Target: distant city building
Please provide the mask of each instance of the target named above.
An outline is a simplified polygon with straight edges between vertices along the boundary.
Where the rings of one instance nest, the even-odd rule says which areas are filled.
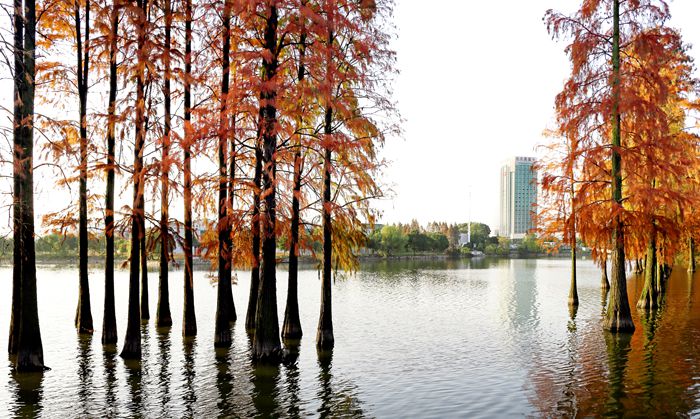
[[[536,227],[534,213],[537,200],[537,171],[532,168],[536,160],[532,157],[515,157],[506,161],[501,168],[500,181],[500,216],[499,235],[513,239],[523,238],[528,232]]]

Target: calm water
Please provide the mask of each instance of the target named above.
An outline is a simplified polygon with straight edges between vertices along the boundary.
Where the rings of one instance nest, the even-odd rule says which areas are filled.
[[[43,266],[38,271],[40,315],[45,361],[53,369],[42,375],[13,376],[7,360],[0,364],[0,416],[87,417],[117,416],[176,417],[256,416],[395,417],[473,417],[607,415],[656,416],[700,414],[700,287],[679,268],[670,280],[665,307],[656,313],[643,319],[633,308],[637,330],[632,336],[616,337],[601,331],[602,304],[599,271],[589,262],[581,262],[579,272],[580,308],[572,321],[566,303],[568,291],[568,260],[486,260],[469,262],[390,262],[367,265],[356,276],[335,281],[333,302],[336,348],[330,359],[319,359],[314,345],[320,295],[317,271],[303,271],[300,276],[300,306],[304,336],[296,365],[256,369],[250,362],[250,344],[241,318],[234,327],[234,342],[230,350],[214,351],[213,337],[216,290],[206,272],[195,272],[195,298],[199,335],[194,342],[184,344],[181,337],[182,271],[171,273],[171,302],[174,324],[172,331],[157,331],[152,322],[143,327],[143,362],[127,365],[114,351],[104,351],[97,331],[92,338],[78,338],[72,325],[77,295],[77,269]],[[6,350],[11,294],[11,270],[0,268],[0,349]],[[125,331],[127,296],[127,271],[117,272],[117,313],[120,343]],[[101,329],[103,292],[101,269],[91,270],[92,311],[96,328]],[[239,315],[244,317],[249,284],[248,272],[240,272],[233,294]],[[281,322],[286,291],[286,272],[280,272],[278,299]],[[150,274],[151,313],[155,313],[157,278],[156,272]],[[631,300],[641,291],[641,279],[629,278]]]

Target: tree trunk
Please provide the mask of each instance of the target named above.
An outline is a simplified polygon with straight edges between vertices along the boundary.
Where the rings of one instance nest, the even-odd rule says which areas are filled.
[[[276,210],[275,162],[277,118],[276,99],[277,90],[274,85],[278,64],[278,13],[276,4],[272,3],[267,6],[266,20],[264,32],[264,47],[267,53],[263,59],[263,88],[261,93],[263,165],[262,178],[262,191],[261,220],[262,256],[253,348],[253,358],[259,362],[278,363],[281,359],[281,350],[276,297]]]
[[[148,261],[147,242],[144,221],[146,220],[142,218],[140,230],[143,232],[141,237],[140,254],[141,278],[141,292],[140,309],[141,321],[147,323],[150,318],[149,303],[148,278],[148,267],[147,265]],[[142,193],[140,199],[138,210],[145,219],[145,212],[144,193]],[[145,189],[145,178],[143,187]]]
[[[645,271],[645,279],[642,291],[636,307],[642,309],[653,309],[657,308],[656,269],[652,268],[651,269],[647,268]],[[652,230],[652,235],[647,247],[646,264],[647,267],[655,267],[657,263],[656,248],[656,232]]]
[[[302,159],[302,148],[301,133],[297,133],[298,141],[295,146],[294,161],[291,225],[289,246],[288,281],[288,291],[282,331],[282,338],[296,340],[301,339],[303,334],[300,319],[298,299],[298,262],[299,244],[300,210]],[[301,91],[305,76],[306,28],[302,10],[299,17],[303,20],[299,44],[299,64],[297,78]],[[302,127],[303,119],[301,115],[297,121],[298,129]],[[303,8],[306,2],[301,2]],[[300,102],[304,99],[300,97]]]
[[[253,204],[251,220],[252,251],[251,283],[248,303],[245,328],[249,333],[255,330],[255,326],[260,277],[260,272],[259,268],[260,264],[260,194],[262,166],[262,154],[259,142],[260,141],[256,140],[255,151],[254,188]]]
[[[145,238],[142,207],[144,188],[143,157],[143,151],[145,140],[144,120],[145,116],[145,77],[143,65],[146,59],[144,55],[144,47],[146,34],[145,29],[146,22],[136,22],[137,32],[137,77],[136,100],[134,161],[131,240],[129,294],[127,329],[123,348],[120,357],[127,359],[140,359],[141,355],[140,311],[139,302],[139,274],[141,258],[141,245]],[[137,0],[137,6],[143,11],[142,15],[145,19],[148,0]]]
[[[568,304],[570,308],[577,307],[579,304],[577,289],[576,256],[576,228],[575,217],[576,215],[574,206],[575,204],[574,200],[573,165],[570,174],[572,182],[570,190],[571,190],[571,235],[572,235],[570,244],[571,248],[571,278]]]
[[[604,327],[613,332],[630,332],[634,330],[634,324],[632,320],[627,294],[625,268],[624,232],[623,223],[619,215],[615,215],[613,222],[612,245],[611,291]],[[619,12],[620,0],[613,0],[613,50],[612,54],[613,68],[613,104],[612,121],[613,125],[612,146],[612,194],[613,206],[622,207],[622,189],[621,158],[619,150],[621,143],[621,137],[620,124],[621,120],[620,109],[620,38]]]
[[[578,306],[579,304],[577,289],[576,256],[576,248],[574,243],[571,250],[571,268],[570,289],[568,301],[568,306]]]
[[[323,350],[328,350],[333,348],[334,344],[334,340],[332,318],[332,298],[331,289],[332,285],[331,281],[332,269],[332,222],[330,209],[332,204],[331,199],[331,150],[329,145],[327,144],[324,151],[323,180],[323,195],[322,199],[323,207],[322,213],[323,245],[322,284],[320,315],[317,332],[317,348]],[[326,141],[330,141],[329,137],[332,135],[332,108],[327,105],[325,113],[325,127],[324,132],[327,138]],[[329,43],[332,42],[332,35],[329,35]]]
[[[183,337],[191,337],[197,335],[197,330],[193,291],[193,236],[192,213],[191,147],[192,143],[191,114],[191,69],[192,19],[192,0],[185,0],[185,73],[183,82],[184,98],[184,120],[185,118],[183,149],[183,175],[184,221],[184,243],[183,248],[185,259],[184,279],[183,326]]]
[[[25,79],[24,70],[23,45],[24,24],[22,0],[14,0],[13,22],[14,26],[14,49],[13,53],[14,63],[14,73],[13,84],[14,88],[13,125],[13,279],[10,328],[8,342],[8,353],[16,356],[19,336],[19,331],[21,308],[22,261],[22,250],[19,237],[21,233],[22,219],[22,198],[21,189],[23,173],[22,169],[23,147],[22,136],[23,132],[22,127],[23,112],[22,97],[26,88],[24,84]]]
[[[695,272],[696,268],[695,260],[694,255],[694,239],[691,237],[689,237],[688,242],[688,249],[689,247],[688,256],[688,272],[693,273]]]
[[[219,118],[218,149],[219,167],[218,186],[219,190],[218,209],[218,279],[217,302],[215,325],[215,347],[225,347],[231,345],[231,336],[229,306],[227,296],[231,296],[230,248],[231,242],[231,233],[227,208],[228,198],[227,164],[228,152],[228,128],[227,103],[229,87],[230,53],[230,24],[231,6],[229,0],[224,0],[223,24],[222,72],[220,109]]]
[[[609,279],[608,281],[607,266],[607,258],[606,258],[602,260],[601,273],[601,289],[605,290],[609,290],[610,286]]]
[[[79,142],[80,156],[79,180],[79,296],[75,319],[75,325],[80,334],[92,334],[94,329],[91,312],[88,273],[88,242],[87,217],[87,106],[89,63],[90,7],[90,1],[86,0],[85,7],[85,42],[84,46],[81,32],[80,3],[75,1],[75,23],[77,50],[77,82],[79,97],[80,138]]]
[[[229,291],[225,296],[228,306],[229,322],[232,323],[237,320],[237,315],[232,292],[232,273],[234,268],[233,255],[233,239],[231,235],[233,234],[233,227],[234,189],[236,160],[235,141],[235,114],[233,115],[230,131],[230,152],[228,186],[227,192],[228,198],[229,220],[229,228],[230,232],[228,244],[229,246],[229,256],[228,261],[230,264],[228,271],[228,284]]]
[[[15,233],[15,240],[20,241],[21,255],[21,271],[19,332],[17,346],[17,355],[15,367],[17,372],[40,371],[45,370],[38,314],[34,235],[33,182],[33,133],[35,86],[36,6],[34,0],[25,0],[24,19],[25,24],[23,57],[24,79],[21,85],[21,110],[22,121],[20,143],[22,152],[20,190],[21,222],[20,231]]]
[[[162,148],[161,169],[161,207],[160,232],[159,287],[156,320],[156,327],[171,327],[172,321],[169,300],[169,246],[170,242],[169,227],[169,206],[168,201],[169,185],[171,113],[171,86],[170,82],[171,72],[170,56],[171,48],[171,36],[172,16],[170,0],[164,0],[165,33],[164,48],[164,86],[163,90],[164,102],[164,132]]]
[[[113,4],[110,18],[111,30],[109,56],[110,60],[109,79],[108,123],[107,144],[107,180],[105,204],[105,240],[106,244],[105,275],[104,316],[103,320],[102,341],[103,345],[117,344],[117,329],[115,309],[114,270],[114,223],[115,187],[115,121],[117,85],[117,42],[119,14],[118,6]]]

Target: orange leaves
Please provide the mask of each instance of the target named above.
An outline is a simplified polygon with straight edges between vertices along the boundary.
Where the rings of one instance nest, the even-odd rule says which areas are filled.
[[[623,195],[621,206],[611,201],[610,165],[613,105],[610,32],[611,21],[609,0],[585,0],[576,15],[568,17],[549,10],[545,17],[549,32],[556,37],[568,37],[571,42],[566,49],[572,64],[571,76],[556,99],[557,125],[548,157],[543,164],[547,172],[543,178],[543,191],[548,198],[541,211],[548,232],[561,231],[575,222],[578,232],[586,243],[599,250],[609,248],[612,221],[619,217],[625,226],[626,247],[630,258],[641,257],[651,225],[655,225],[669,243],[677,243],[684,226],[678,214],[698,203],[699,195],[684,188],[684,181],[698,166],[697,149],[698,137],[684,128],[686,117],[695,110],[688,99],[697,94],[686,50],[679,33],[662,25],[668,17],[668,7],[664,1],[642,0],[623,3],[620,84],[619,109],[621,116],[621,146],[614,149],[622,159]],[[665,247],[670,254],[677,248],[670,244]]]

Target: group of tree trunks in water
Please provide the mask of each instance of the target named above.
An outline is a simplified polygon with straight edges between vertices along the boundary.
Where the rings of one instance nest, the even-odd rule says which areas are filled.
[[[77,227],[73,207],[43,217],[47,226],[60,232],[78,231],[79,294],[75,325],[80,334],[94,333],[88,275],[88,250],[90,211],[97,199],[88,186],[99,182],[105,188],[103,231],[105,242],[105,291],[102,344],[117,345],[114,272],[115,234],[124,231],[130,240],[128,316],[121,356],[126,359],[141,358],[141,323],[150,320],[147,259],[158,248],[159,282],[156,327],[172,327],[168,270],[177,242],[184,252],[184,298],[182,333],[186,338],[197,334],[193,289],[193,262],[197,237],[202,257],[210,259],[218,274],[214,345],[221,348],[231,344],[231,324],[238,319],[232,293],[233,267],[251,268],[251,284],[245,324],[253,339],[253,360],[278,364],[283,356],[280,337],[296,341],[302,337],[297,295],[299,255],[303,248],[315,255],[320,244],[321,304],[316,341],[320,351],[334,346],[331,301],[332,273],[338,269],[354,269],[357,250],[363,243],[365,224],[374,221],[369,201],[382,195],[378,179],[383,163],[375,154],[388,132],[397,132],[398,115],[390,98],[390,80],[394,70],[394,53],[388,48],[393,0],[226,0],[210,3],[143,0],[94,4],[89,0],[42,3],[38,22],[36,0],[14,0],[14,252],[13,295],[9,350],[16,357],[16,371],[44,370],[37,302],[33,203],[34,131],[40,129],[48,140],[43,149],[55,159],[59,172],[67,165],[78,173],[75,179],[61,179],[61,187],[77,179],[79,186]],[[277,314],[277,249],[282,237],[289,255],[287,304],[281,334]],[[52,89],[38,90],[39,105],[65,102],[62,92],[77,93],[78,121],[34,111],[35,86],[51,85]],[[118,173],[128,172],[133,191],[131,206],[120,221],[115,206]],[[200,209],[204,218],[215,205],[216,217],[199,237],[195,236],[194,211]],[[202,156],[218,163],[216,174],[193,173],[193,158]],[[177,191],[182,194],[183,222],[171,219],[169,206]],[[160,190],[159,212],[149,215],[146,204],[147,189]],[[99,106],[89,90],[104,87],[107,91],[107,106]],[[35,63],[36,51],[51,53],[60,60]],[[134,150],[131,164],[121,162],[118,148]],[[104,181],[94,180],[94,172],[104,173]],[[37,27],[42,34],[42,42],[36,43]],[[177,169],[181,174],[181,184],[172,174]],[[134,135],[131,144],[123,138]]]
[[[571,16],[549,10],[544,19],[553,37],[565,37],[569,42],[566,50],[572,65],[572,71],[556,101],[556,127],[550,131],[552,142],[548,145],[546,158],[541,161],[543,199],[538,213],[542,236],[558,235],[573,249],[569,306],[578,306],[576,275],[576,247],[578,238],[589,247],[603,270],[602,286],[608,299],[605,328],[614,332],[631,332],[635,329],[628,300],[625,263],[633,260],[638,275],[644,272],[644,286],[637,307],[646,310],[656,308],[663,293],[665,281],[678,254],[688,254],[689,271],[694,271],[694,239],[700,230],[696,207],[700,202],[700,155],[697,148],[700,138],[690,121],[698,118],[698,80],[692,76],[693,66],[680,32],[666,25],[670,15],[669,5],[663,0],[597,0],[582,2],[581,8]],[[608,259],[611,273],[609,282],[607,274]]]

